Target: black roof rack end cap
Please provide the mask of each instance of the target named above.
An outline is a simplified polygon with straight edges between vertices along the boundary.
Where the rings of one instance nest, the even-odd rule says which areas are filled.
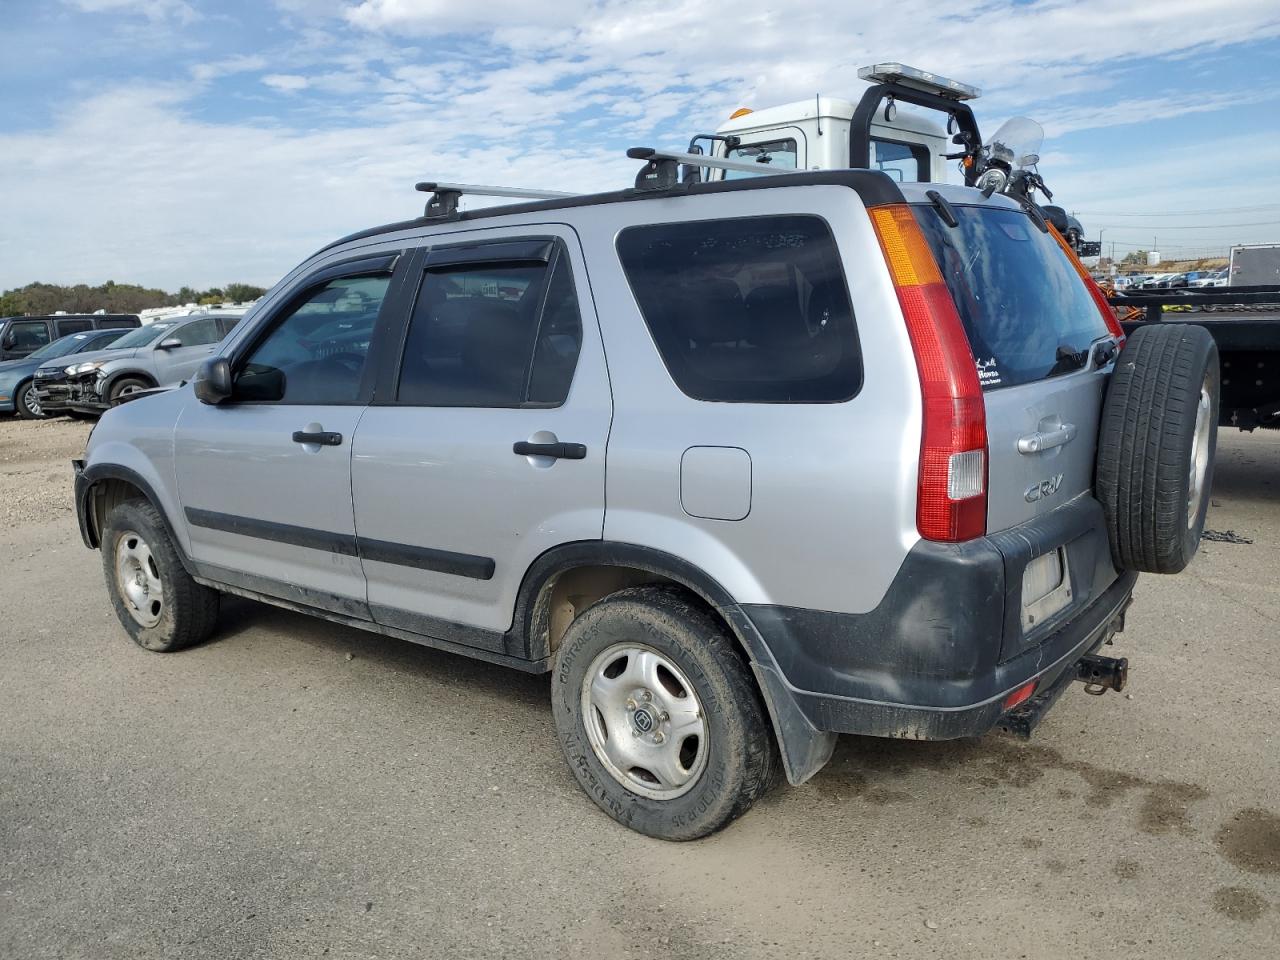
[[[415,185],[415,190],[419,192],[435,192],[437,184],[434,182],[420,182]]]
[[[633,147],[627,149],[626,154],[629,159],[648,160],[657,152],[655,148],[649,147]]]

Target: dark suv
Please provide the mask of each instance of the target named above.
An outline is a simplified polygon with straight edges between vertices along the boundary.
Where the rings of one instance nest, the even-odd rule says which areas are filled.
[[[56,314],[44,316],[19,316],[0,318],[0,361],[21,359],[52,342],[68,335],[92,330],[130,328],[141,326],[137,315],[119,314]]]

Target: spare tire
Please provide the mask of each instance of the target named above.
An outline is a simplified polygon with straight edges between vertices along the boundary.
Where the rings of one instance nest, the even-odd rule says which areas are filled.
[[[1104,508],[1113,558],[1118,568],[1153,573],[1176,573],[1185,568],[1195,554],[1203,530],[1212,478],[1218,419],[1219,372],[1217,348],[1209,332],[1200,326],[1170,322],[1138,327],[1120,353],[1104,402],[1098,451],[1096,493]]]

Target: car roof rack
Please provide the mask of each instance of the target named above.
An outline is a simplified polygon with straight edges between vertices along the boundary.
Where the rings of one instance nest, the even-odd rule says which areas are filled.
[[[643,160],[647,162],[636,177],[635,187],[639,190],[665,190],[675,187],[678,182],[692,183],[701,182],[700,168],[704,167],[762,175],[794,174],[804,172],[793,168],[776,168],[758,161],[738,161],[712,157],[699,153],[689,153],[658,150],[650,147],[632,147],[627,150],[627,156],[632,159]]]
[[[579,195],[573,193],[499,186],[423,181],[415,185],[416,191],[430,193],[423,216],[429,218],[451,217],[458,213],[458,202],[462,196],[484,196],[512,198],[530,200],[571,198]]]

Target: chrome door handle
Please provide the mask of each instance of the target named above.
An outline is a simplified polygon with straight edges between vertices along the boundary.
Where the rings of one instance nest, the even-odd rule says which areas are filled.
[[[1019,437],[1017,445],[1019,452],[1023,454],[1033,454],[1066,444],[1076,437],[1077,429],[1074,424],[1064,423],[1058,428],[1047,431],[1039,431]]]

